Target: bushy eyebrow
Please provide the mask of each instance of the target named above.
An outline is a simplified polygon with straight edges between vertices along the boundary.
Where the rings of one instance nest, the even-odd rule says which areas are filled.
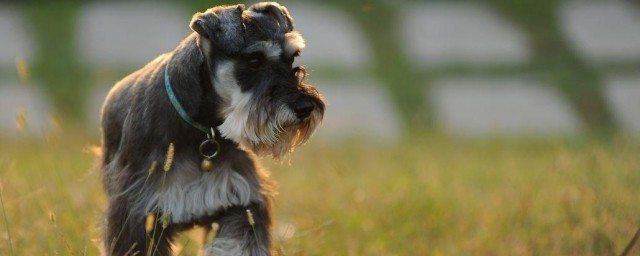
[[[283,45],[284,45],[285,54],[288,56],[292,56],[296,54],[296,53],[300,53],[305,47],[305,42],[301,35],[296,31],[291,31],[293,32],[286,33]]]
[[[247,53],[251,53],[255,52],[260,51],[264,53],[266,57],[272,60],[277,60],[279,59],[282,52],[282,47],[278,44],[271,41],[262,41],[254,44],[246,48],[243,52]]]

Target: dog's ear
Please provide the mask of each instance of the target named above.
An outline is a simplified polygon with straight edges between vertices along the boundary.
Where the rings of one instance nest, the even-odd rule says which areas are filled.
[[[222,6],[209,9],[203,13],[197,12],[199,13],[194,14],[190,23],[190,28],[206,41],[214,46],[228,53],[234,53],[240,50],[244,43],[244,26],[242,16],[245,6],[241,4],[233,6]]]
[[[195,14],[194,15],[190,24],[190,28],[201,36],[207,39],[210,39],[210,36],[205,28],[206,26],[204,19],[204,14],[200,12],[199,12]]]
[[[279,26],[282,33],[286,33],[290,32],[294,30],[294,24],[293,19],[286,8],[275,2],[260,2],[262,3],[257,3],[249,7],[249,11],[269,15],[274,18],[277,22]]]

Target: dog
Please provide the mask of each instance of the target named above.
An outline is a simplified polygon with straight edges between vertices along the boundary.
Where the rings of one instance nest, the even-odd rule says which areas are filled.
[[[250,5],[218,6],[194,15],[189,25],[192,31],[173,51],[160,56],[115,84],[106,97],[101,116],[102,152],[100,163],[104,187],[108,196],[102,249],[104,255],[171,255],[173,238],[180,232],[199,226],[210,232],[214,226],[215,239],[204,244],[202,253],[220,255],[271,255],[272,202],[276,191],[268,172],[258,165],[255,155],[268,156],[280,159],[308,140],[322,121],[325,111],[325,101],[317,89],[305,81],[306,72],[302,66],[293,66],[294,60],[306,46],[301,34],[294,29],[294,21],[285,7],[271,1]]]

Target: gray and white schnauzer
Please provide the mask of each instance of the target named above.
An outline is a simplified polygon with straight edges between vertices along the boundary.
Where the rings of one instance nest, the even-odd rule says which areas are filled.
[[[294,22],[286,8],[276,3],[257,3],[247,9],[242,5],[216,7],[194,15],[190,23],[193,32],[171,52],[162,55],[120,81],[111,90],[102,109],[102,151],[101,168],[104,173],[104,186],[109,197],[104,238],[104,255],[171,255],[172,239],[181,231],[197,226],[210,230],[218,226],[216,238],[204,245],[204,253],[219,255],[271,255],[271,203],[276,192],[268,173],[257,164],[254,154],[282,157],[307,140],[322,121],[325,109],[323,97],[313,86],[303,82],[306,73],[303,67],[293,67],[294,58],[305,48],[304,40],[294,28]]]

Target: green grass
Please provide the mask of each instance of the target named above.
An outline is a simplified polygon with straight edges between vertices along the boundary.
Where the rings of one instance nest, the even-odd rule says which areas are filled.
[[[283,164],[263,159],[280,185],[280,194],[276,202],[277,222],[289,225],[288,231],[294,235],[288,239],[277,239],[276,244],[282,255],[601,255],[620,254],[639,226],[640,200],[640,144],[620,135],[610,143],[583,139],[559,140],[501,140],[465,141],[448,139],[435,134],[422,134],[401,143],[385,145],[364,143],[355,141],[338,145],[324,145],[315,137],[313,143],[302,148]],[[100,237],[99,226],[106,201],[101,188],[100,173],[92,168],[94,156],[85,149],[100,142],[93,136],[76,135],[69,131],[56,134],[49,142],[21,137],[0,140],[0,182],[7,223],[0,217],[0,255],[10,255],[8,225],[15,255],[84,255],[97,255],[97,249],[93,242]],[[196,250],[196,243],[189,242],[184,255],[189,255]]]

